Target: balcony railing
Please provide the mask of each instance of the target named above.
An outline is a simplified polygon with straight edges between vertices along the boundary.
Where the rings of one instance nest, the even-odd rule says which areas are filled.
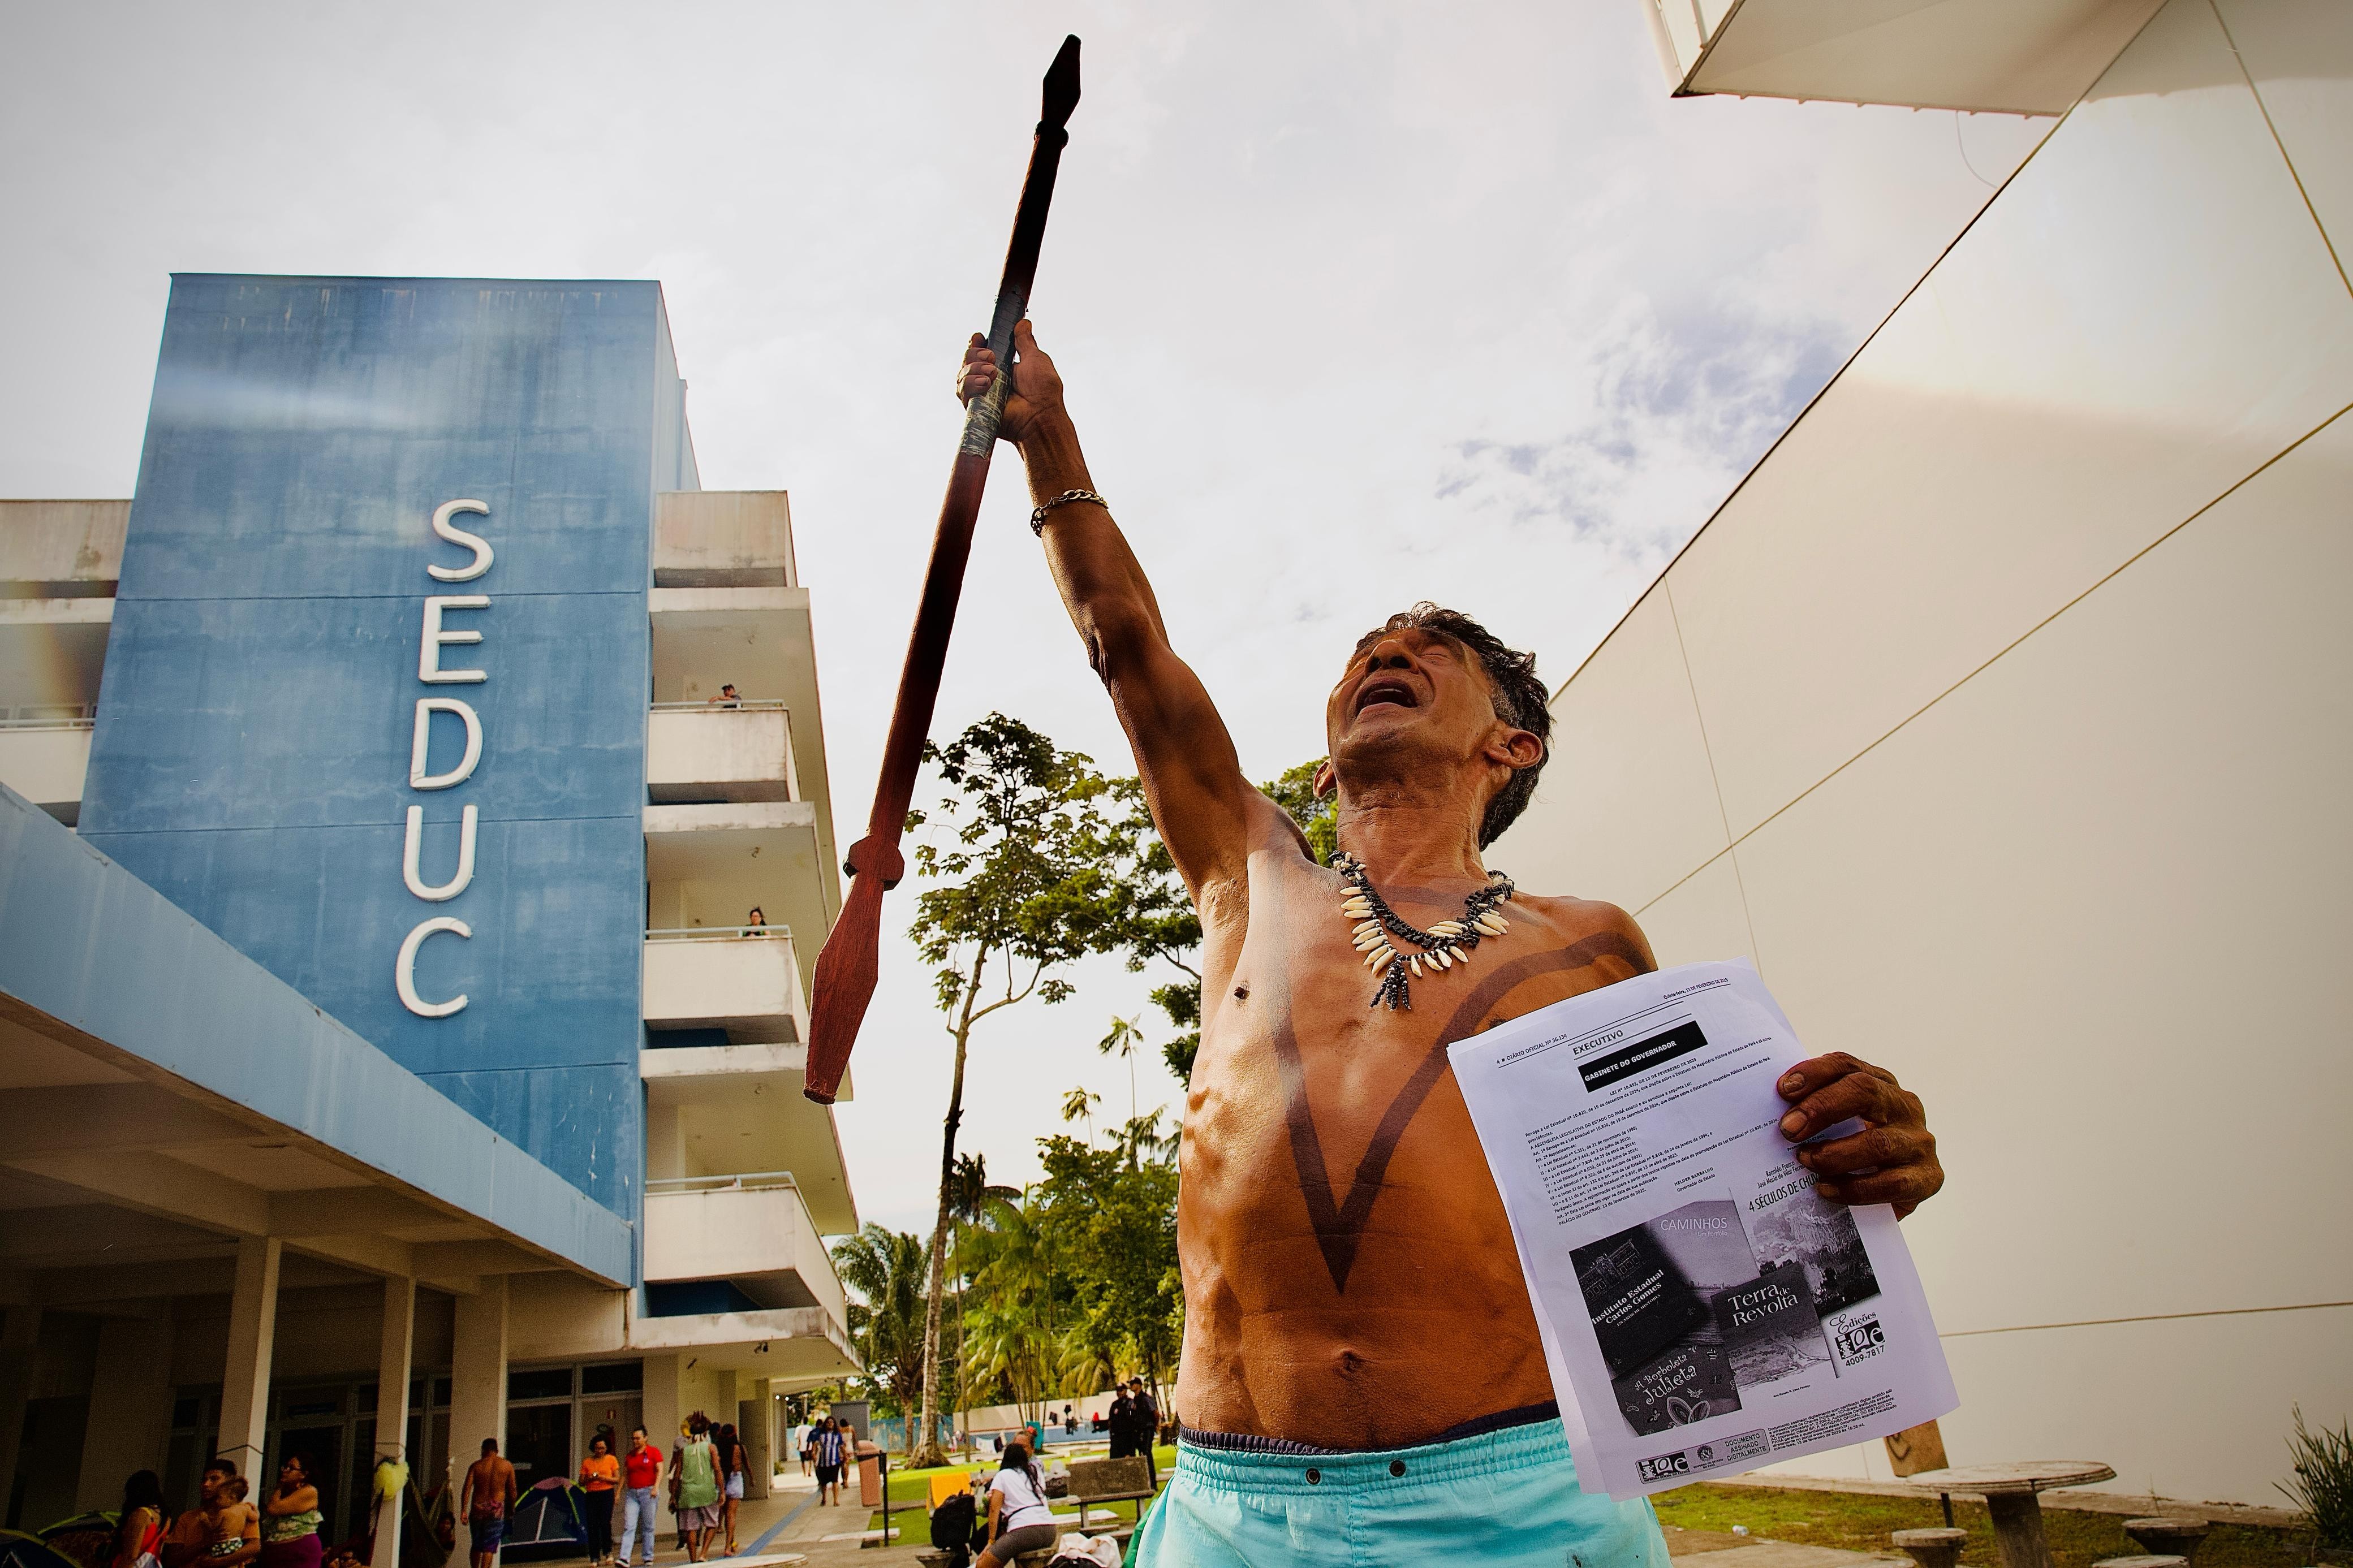
[[[96,710],[95,703],[73,704],[45,703],[0,706],[0,729],[17,730],[59,730],[90,729],[94,727]]]
[[[654,805],[794,800],[799,797],[792,752],[790,717],[785,703],[770,700],[653,704],[649,720],[647,768],[649,798]]]
[[[644,1186],[649,1195],[685,1192],[762,1191],[778,1188],[798,1188],[791,1172],[766,1172],[649,1180]]]
[[[783,938],[790,941],[792,933],[788,927],[771,924],[734,926],[701,926],[649,930],[646,933],[648,942],[702,940],[709,939],[753,939]]]

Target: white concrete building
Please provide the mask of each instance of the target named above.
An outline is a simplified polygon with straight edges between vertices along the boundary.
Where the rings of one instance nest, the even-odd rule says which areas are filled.
[[[1610,900],[1637,914],[1663,963],[1750,955],[1813,1047],[1885,1062],[1931,1106],[1950,1185],[1907,1224],[1964,1401],[1942,1426],[1955,1464],[2066,1456],[2107,1461],[2129,1492],[2277,1504],[2292,1405],[2333,1426],[2353,1408],[2353,1142],[2344,1130],[2353,1094],[2353,911],[2344,780],[2353,770],[2353,8],[2333,0],[1986,0],[1894,7],[1776,0],[1646,0],[1677,89],[2062,113],[2055,129],[1556,696],[1556,752],[1534,810],[1492,852],[1526,886]],[[1887,1479],[1888,1458],[1872,1445],[1788,1468]]]

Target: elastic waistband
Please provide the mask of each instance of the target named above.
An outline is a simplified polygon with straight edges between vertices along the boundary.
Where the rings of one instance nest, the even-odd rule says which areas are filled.
[[[1335,1452],[1285,1451],[1215,1446],[1219,1435],[1179,1432],[1176,1479],[1212,1489],[1251,1493],[1318,1493],[1455,1481],[1472,1475],[1491,1477],[1511,1471],[1561,1466],[1573,1480],[1574,1466],[1556,1410],[1546,1417],[1525,1418],[1521,1412],[1503,1413],[1516,1419],[1505,1426],[1398,1448]]]
[[[1225,1451],[1297,1456],[1324,1456],[1344,1457],[1374,1451],[1324,1447],[1283,1438],[1200,1430],[1179,1426],[1179,1441],[1198,1447]],[[1545,1402],[1475,1417],[1445,1429],[1417,1447],[1441,1445],[1518,1426],[1559,1419],[1557,1401]]]

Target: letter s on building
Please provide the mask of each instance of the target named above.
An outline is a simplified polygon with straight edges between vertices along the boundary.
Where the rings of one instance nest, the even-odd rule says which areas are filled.
[[[470,928],[462,921],[445,916],[430,918],[421,922],[407,934],[400,947],[396,964],[396,986],[401,1003],[413,1014],[427,1018],[446,1017],[461,1010],[468,1005],[469,997],[463,993],[448,1001],[429,1004],[420,997],[415,985],[415,968],[417,953],[426,939],[436,932],[449,931],[462,938],[471,939]]]
[[[474,559],[464,568],[452,568],[428,563],[426,570],[436,580],[453,583],[471,581],[484,575],[493,563],[494,554],[491,545],[480,536],[452,525],[452,517],[459,512],[488,515],[490,508],[479,500],[460,500],[445,502],[435,510],[431,521],[432,531],[439,539],[471,549]]]

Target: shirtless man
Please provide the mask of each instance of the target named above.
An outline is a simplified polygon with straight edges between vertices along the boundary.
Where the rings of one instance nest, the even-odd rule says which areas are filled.
[[[1642,931],[1609,903],[1514,892],[1470,962],[1412,975],[1405,1007],[1377,1006],[1342,874],[1315,864],[1290,816],[1248,784],[1222,721],[1195,673],[1172,651],[1151,587],[1105,506],[1066,494],[1093,489],[1055,369],[1022,322],[1000,431],[1023,455],[1050,569],[1132,745],[1155,822],[1195,901],[1205,934],[1202,1033],[1185,1115],[1178,1241],[1187,1312],[1176,1406],[1185,1415],[1175,1479],[1144,1525],[1137,1561],[1152,1565],[1438,1561],[1666,1568],[1667,1552],[1650,1508],[1579,1491],[1505,1216],[1444,1054],[1445,1045],[1514,1016],[1656,967]],[[1336,793],[1338,842],[1404,921],[1427,931],[1491,884],[1480,854],[1525,807],[1546,755],[1551,716],[1530,656],[1512,652],[1469,618],[1426,605],[1390,618],[1335,664],[1318,791]],[[1780,1082],[1791,1141],[1856,1116],[1865,1131],[1799,1152],[1827,1198],[1911,1209],[1943,1184],[1919,1101],[1883,1071],[1840,1054],[1803,1062]],[[976,336],[958,376],[966,400],[988,390],[997,367]]]
[[[481,1447],[481,1457],[469,1468],[461,1488],[460,1509],[468,1522],[472,1568],[491,1568],[501,1550],[518,1491],[516,1473],[512,1464],[500,1454],[496,1438],[484,1438]]]

